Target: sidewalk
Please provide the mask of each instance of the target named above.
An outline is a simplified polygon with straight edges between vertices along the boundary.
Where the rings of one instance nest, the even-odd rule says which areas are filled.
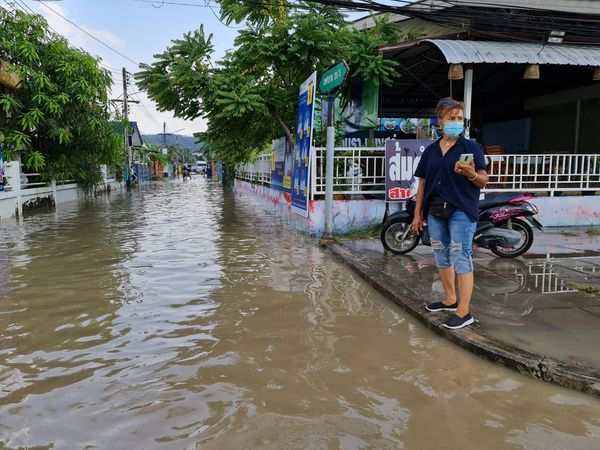
[[[596,346],[600,339],[600,236],[587,234],[587,228],[551,229],[543,233],[536,231],[534,244],[525,257],[514,259],[500,259],[487,250],[476,249],[474,253],[475,273],[475,285],[471,311],[477,322],[474,326],[458,331],[445,330],[440,324],[447,315],[426,313],[424,304],[443,298],[443,289],[435,267],[431,248],[422,245],[406,256],[387,256],[379,239],[345,240],[327,245],[329,249],[395,302],[435,331],[461,346],[489,359],[535,377],[600,397],[600,354]]]

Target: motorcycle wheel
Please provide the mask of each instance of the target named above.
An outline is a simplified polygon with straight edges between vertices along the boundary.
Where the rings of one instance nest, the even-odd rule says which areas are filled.
[[[509,248],[501,247],[495,245],[490,248],[491,251],[498,256],[505,258],[513,258],[524,254],[532,245],[534,237],[532,228],[528,223],[520,219],[511,219],[512,229],[514,231],[518,231],[521,235],[522,239],[516,247]],[[498,226],[500,228],[509,229],[508,222]]]
[[[385,223],[381,232],[381,240],[385,249],[395,254],[406,254],[413,250],[419,244],[419,236],[414,234],[410,223],[397,221],[395,222],[387,222]]]

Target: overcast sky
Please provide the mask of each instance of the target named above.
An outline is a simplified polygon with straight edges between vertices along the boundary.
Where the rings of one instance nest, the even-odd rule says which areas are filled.
[[[135,64],[97,42],[58,15],[62,15],[105,43],[137,62],[149,63],[153,61],[153,55],[164,51],[172,39],[180,38],[185,32],[197,29],[203,23],[207,33],[214,33],[215,57],[219,58],[232,47],[237,29],[228,28],[218,20],[211,8],[163,4],[160,8],[161,1],[151,2],[144,0],[78,0],[44,1],[48,8],[33,0],[14,0],[25,10],[25,5],[44,16],[52,28],[66,37],[72,45],[102,58],[104,64],[111,68],[115,82],[112,95],[116,98],[122,93],[121,67],[126,67],[132,74],[139,69]],[[164,121],[167,125],[167,133],[186,128],[178,133],[188,135],[204,130],[204,120],[188,121],[174,118],[169,112],[158,112],[153,103],[144,93],[132,95],[144,106],[132,105],[130,119],[138,121],[143,134],[161,133]],[[202,5],[206,4],[204,0],[170,0],[175,2]],[[138,89],[132,85],[129,92],[134,92]],[[218,16],[218,6],[213,6],[214,11]]]

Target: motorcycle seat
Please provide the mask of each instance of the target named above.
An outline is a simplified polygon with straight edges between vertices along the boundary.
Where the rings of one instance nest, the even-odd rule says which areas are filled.
[[[486,194],[484,199],[480,200],[479,205],[479,209],[481,210],[508,203],[512,200],[518,199],[526,196],[522,193],[514,192],[510,193],[494,193]]]

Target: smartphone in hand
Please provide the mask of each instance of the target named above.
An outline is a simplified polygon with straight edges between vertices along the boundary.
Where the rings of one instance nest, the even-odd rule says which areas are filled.
[[[460,158],[459,159],[459,163],[462,165],[468,165],[472,162],[474,157],[472,153],[468,153],[464,154],[461,154]]]

